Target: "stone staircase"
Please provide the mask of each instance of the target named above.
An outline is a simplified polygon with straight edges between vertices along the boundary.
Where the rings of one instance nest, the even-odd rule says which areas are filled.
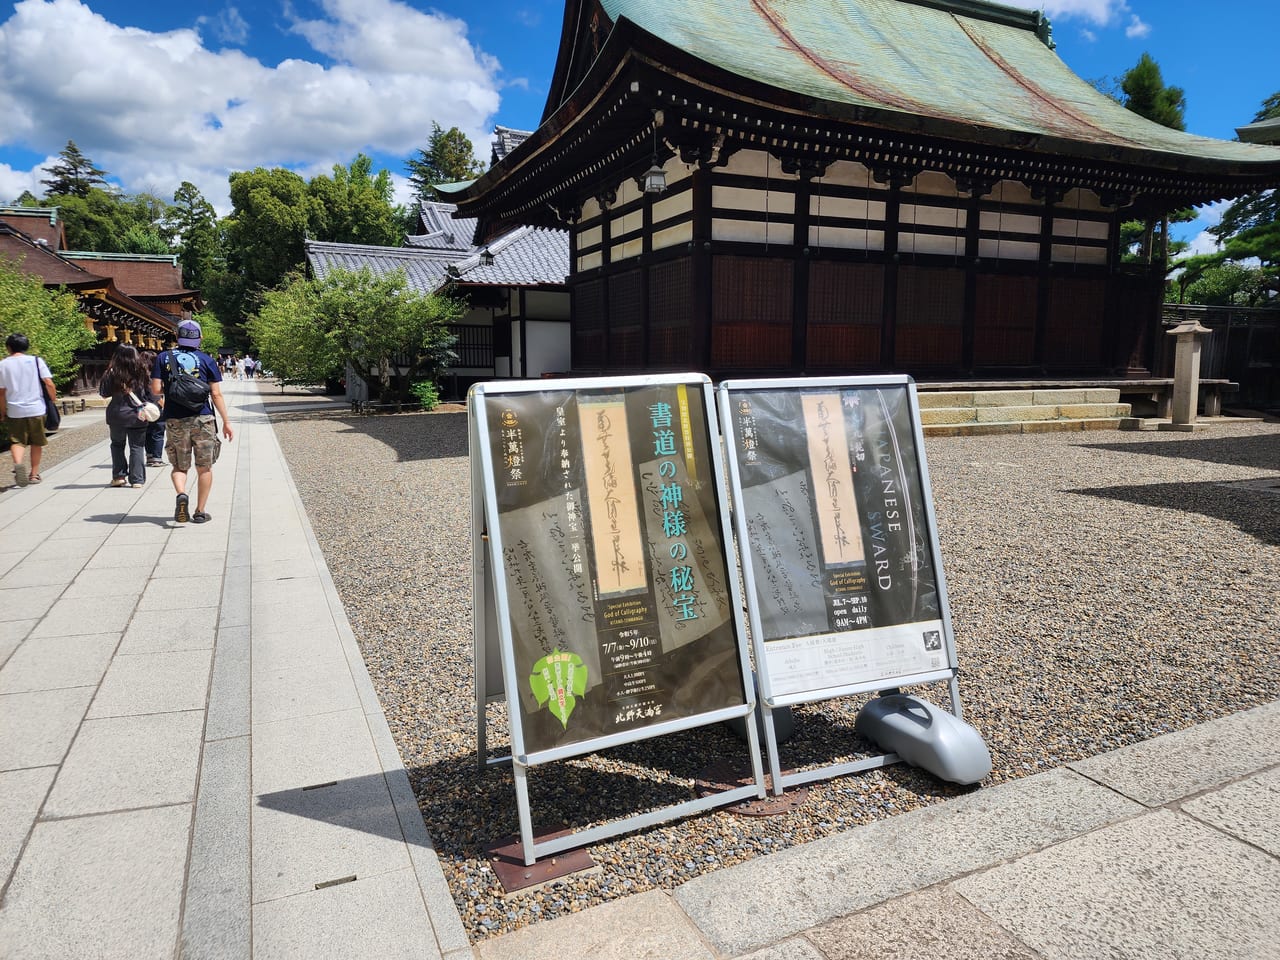
[[[1016,433],[1118,429],[1122,418],[1130,416],[1130,404],[1120,402],[1120,390],[1107,388],[932,391],[918,385],[918,395],[923,429],[925,436],[968,436]]]

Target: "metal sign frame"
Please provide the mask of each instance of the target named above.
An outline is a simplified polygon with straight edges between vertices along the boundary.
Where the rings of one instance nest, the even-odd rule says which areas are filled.
[[[471,387],[468,404],[473,532],[473,631],[478,759],[481,764],[512,762],[523,852],[526,865],[541,857],[728,804],[765,796],[765,783],[755,723],[748,722],[748,751],[754,782],[537,843],[534,838],[527,779],[529,768],[625,744],[755,714],[755,702],[741,597],[734,562],[732,531],[724,501],[724,467],[715,418],[715,402],[710,380],[703,374],[671,374],[650,376],[485,382]],[[488,407],[488,399],[517,394],[600,392],[677,384],[700,391],[718,522],[712,532],[719,534],[731,614],[729,621],[735,643],[743,703],[535,751],[526,750],[510,602],[503,561],[504,553]],[[511,756],[487,759],[486,703],[506,697]]]
[[[948,681],[952,715],[963,718],[957,680],[958,664],[923,439],[917,393],[913,378],[903,375],[734,380],[723,381],[718,388],[719,411],[733,500],[735,527],[749,619],[773,793],[780,796],[786,787],[879,767],[899,761],[894,752],[783,774],[772,711],[795,704],[823,701],[841,696],[895,689],[900,686],[943,680]],[[906,392],[922,510],[935,580],[946,661],[940,668],[798,691],[778,692],[771,674],[766,640],[744,494],[740,440],[734,423],[734,400],[744,394],[776,391],[814,394],[821,390],[901,390]],[[786,639],[803,641],[825,636],[856,635],[859,629],[844,631],[829,630]]]

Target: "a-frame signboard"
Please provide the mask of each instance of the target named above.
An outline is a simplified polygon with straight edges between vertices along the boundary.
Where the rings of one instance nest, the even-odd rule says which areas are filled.
[[[961,718],[956,656],[914,382],[900,376],[725,381],[717,388],[773,789],[779,795],[786,786],[877,767],[899,759],[892,753],[783,775],[772,711],[792,705],[934,681],[948,681],[953,717]]]
[[[722,504],[724,472],[710,381],[700,373],[640,377],[488,382],[471,388],[468,407],[472,477],[474,616],[478,744],[482,763],[486,755],[485,703],[502,696],[506,702],[524,862],[717,806],[765,796],[756,725],[748,721],[748,758],[755,777],[749,784],[539,842],[534,840],[527,779],[531,768],[606,748],[753,714],[755,706],[731,533]]]

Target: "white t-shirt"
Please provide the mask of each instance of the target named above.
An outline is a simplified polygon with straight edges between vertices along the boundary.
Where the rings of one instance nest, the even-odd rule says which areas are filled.
[[[0,387],[6,391],[7,417],[14,419],[28,417],[43,416],[45,411],[43,393],[45,389],[42,379],[51,378],[51,372],[42,358],[16,353],[0,361]]]

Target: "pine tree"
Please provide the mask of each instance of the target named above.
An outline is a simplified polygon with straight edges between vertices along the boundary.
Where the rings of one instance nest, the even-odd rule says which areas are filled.
[[[406,166],[410,183],[415,187],[415,195],[423,201],[435,197],[434,185],[473,179],[484,172],[484,165],[475,157],[472,142],[455,126],[446,131],[435,122],[426,149],[417,151],[416,155],[407,161]]]
[[[106,171],[98,167],[87,157],[83,155],[73,140],[69,140],[59,155],[60,161],[48,168],[51,178],[39,181],[48,188],[45,193],[45,197],[68,196],[87,197],[91,188],[105,183]]]

